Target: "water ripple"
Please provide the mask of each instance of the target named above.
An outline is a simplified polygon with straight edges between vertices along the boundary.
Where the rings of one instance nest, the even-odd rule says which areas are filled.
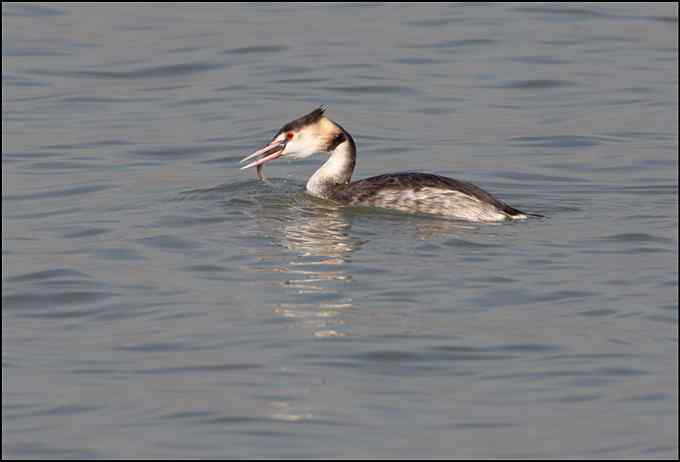
[[[472,48],[475,49],[479,47],[498,44],[500,42],[496,39],[484,38],[474,38],[472,39],[460,39],[437,42],[428,44],[406,45],[405,48],[414,48],[433,49],[441,51],[453,51]]]
[[[133,371],[132,372],[136,374],[140,374],[163,375],[167,374],[172,375],[176,375],[194,372],[198,373],[219,372],[231,372],[258,369],[262,367],[261,365],[249,363],[232,363],[228,364],[212,364],[185,366],[141,369]]]
[[[520,80],[507,82],[499,85],[497,88],[521,90],[548,90],[561,88],[576,85],[576,82],[558,79],[529,79],[527,80]]]
[[[65,292],[55,292],[48,294],[25,293],[12,295],[3,295],[2,299],[3,303],[3,309],[16,311],[20,311],[25,315],[33,314],[44,317],[56,317],[67,316],[72,313],[79,315],[86,311],[61,311],[55,312],[51,311],[52,308],[69,307],[80,305],[90,306],[95,303],[109,298],[116,295],[115,293],[102,292],[98,291],[69,291]]]
[[[39,199],[55,198],[84,195],[113,188],[115,185],[83,185],[57,190],[52,190],[21,194],[13,194],[3,195],[2,200],[5,201],[21,201]]]
[[[334,92],[349,94],[412,94],[416,91],[411,88],[402,86],[388,85],[353,85],[351,86],[342,86],[328,87],[327,90]]]
[[[226,50],[221,53],[226,54],[234,54],[238,55],[257,54],[263,54],[278,53],[287,50],[289,47],[277,45],[269,45],[265,46],[256,46],[242,47]]]
[[[545,6],[522,6],[514,8],[512,10],[522,13],[540,14],[545,15],[546,19],[572,20],[575,21],[608,17],[612,16],[600,11],[593,9],[578,7],[554,5],[547,5]]]
[[[674,242],[670,239],[652,235],[647,233],[620,233],[601,238],[602,240],[616,242],[630,242],[634,243],[641,242],[649,242],[669,244]]]
[[[67,277],[72,277],[89,278],[89,276],[79,271],[67,268],[58,268],[56,269],[38,271],[19,275],[8,278],[7,281],[16,282],[41,281],[51,279],[59,279]]]
[[[77,71],[63,70],[39,69],[31,71],[38,75],[61,77],[96,79],[110,79],[114,80],[123,79],[140,79],[163,78],[171,78],[207,72],[227,67],[227,63],[209,62],[196,62],[192,63],[184,63],[165,65],[141,67],[126,70],[116,71],[82,70]]]
[[[549,135],[545,136],[531,136],[513,137],[508,141],[518,146],[553,148],[569,148],[590,147],[602,144],[606,140],[600,137],[580,135]]]

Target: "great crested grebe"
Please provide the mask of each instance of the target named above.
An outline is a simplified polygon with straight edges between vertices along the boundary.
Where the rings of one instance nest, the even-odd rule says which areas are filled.
[[[328,153],[330,158],[307,180],[306,189],[311,195],[336,202],[344,205],[378,207],[406,212],[431,214],[462,220],[481,222],[494,222],[527,218],[528,214],[509,206],[473,184],[446,177],[423,173],[400,173],[386,174],[350,182],[356,163],[356,145],[350,134],[338,124],[327,118],[324,114],[326,107],[322,106],[313,111],[283,126],[266,146],[241,160],[243,162],[260,157],[241,168],[258,167],[258,178],[263,164],[280,157],[302,159],[317,153]]]

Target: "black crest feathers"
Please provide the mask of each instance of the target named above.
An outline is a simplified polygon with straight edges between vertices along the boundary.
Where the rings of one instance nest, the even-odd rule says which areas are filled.
[[[280,129],[279,133],[283,132],[292,131],[297,131],[306,126],[312,124],[316,123],[324,114],[327,108],[325,104],[316,109],[311,112],[296,119],[290,122],[285,125]]]

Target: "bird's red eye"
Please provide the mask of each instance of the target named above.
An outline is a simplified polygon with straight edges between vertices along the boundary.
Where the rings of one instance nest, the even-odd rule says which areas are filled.
[[[294,138],[294,133],[290,132],[289,131],[286,135],[286,139],[289,140],[290,140]]]

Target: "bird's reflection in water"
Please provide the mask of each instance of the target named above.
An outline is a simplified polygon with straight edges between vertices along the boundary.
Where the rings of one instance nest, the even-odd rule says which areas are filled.
[[[273,311],[277,315],[296,320],[311,334],[318,337],[349,335],[348,313],[353,307],[351,292],[352,276],[348,269],[352,254],[366,242],[354,236],[363,235],[389,234],[392,238],[396,235],[405,240],[424,240],[447,239],[478,230],[479,225],[430,217],[343,207],[310,196],[301,192],[287,192],[283,194],[273,190],[258,198],[254,217],[260,234],[267,236],[275,246],[286,249],[285,253],[271,252],[271,248],[258,250],[259,261],[265,265],[257,270],[287,274],[285,280],[274,285],[282,290],[277,296],[277,302]],[[353,223],[357,229],[350,233]],[[369,232],[362,234],[362,228]]]
[[[458,221],[427,217],[416,221],[415,226],[415,239],[427,241],[443,238],[444,239],[457,236],[460,232],[467,232],[479,229],[480,225]],[[486,228],[493,226],[499,226],[495,223],[485,224]]]
[[[276,271],[285,272],[289,277],[277,285],[286,293],[281,298],[287,302],[278,303],[274,308],[274,314],[291,319],[299,320],[306,330],[318,337],[347,336],[347,326],[342,318],[343,314],[352,309],[352,302],[348,285],[352,279],[346,268],[350,255],[363,243],[349,235],[351,225],[341,207],[311,198],[303,193],[286,197],[282,197],[280,201],[268,201],[260,204],[256,217],[258,229],[269,237],[273,243],[289,250],[284,264],[279,259]]]

